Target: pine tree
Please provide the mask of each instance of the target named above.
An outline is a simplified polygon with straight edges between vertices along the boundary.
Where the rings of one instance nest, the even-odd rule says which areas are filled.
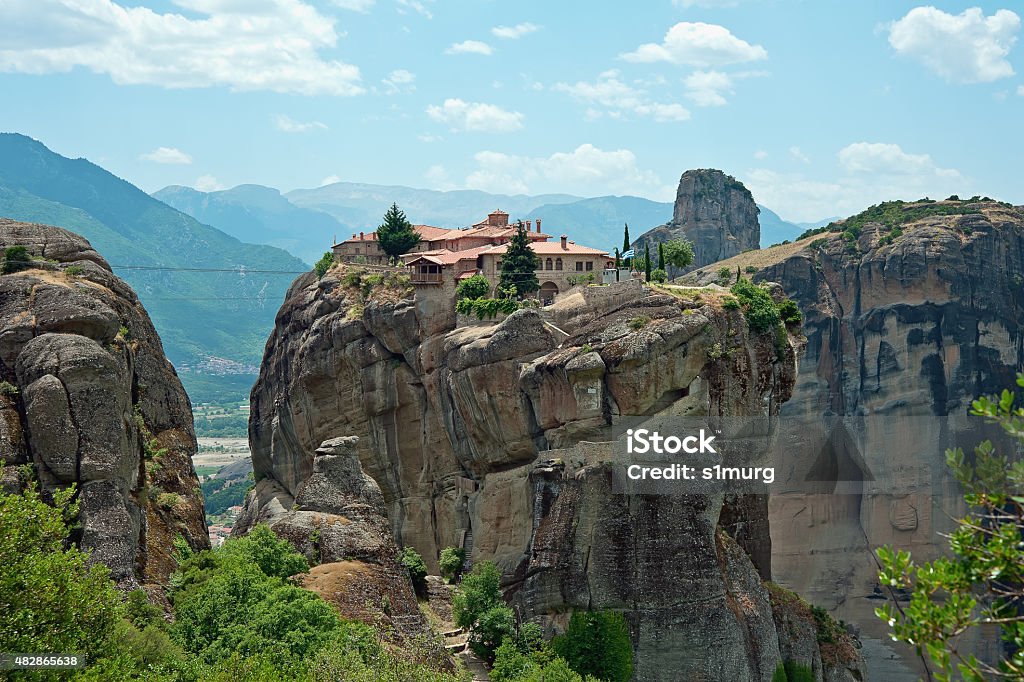
[[[503,289],[515,288],[516,296],[521,298],[540,289],[540,285],[536,273],[540,263],[539,259],[531,247],[523,223],[519,220],[516,232],[511,239],[502,260],[499,287]]]
[[[644,268],[645,276],[645,281],[650,281],[651,277],[652,266],[651,262],[649,244],[645,244]]]
[[[623,242],[622,253],[626,253],[630,247],[630,238],[629,234],[628,223],[624,223],[624,235]],[[628,266],[630,262],[629,258],[625,259],[625,264]]]
[[[664,243],[660,242],[658,245],[658,269],[665,270],[665,264]]]
[[[388,257],[389,261],[396,262],[399,256],[409,252],[420,240],[420,236],[413,228],[403,211],[398,208],[396,203],[385,214],[383,223],[377,228],[377,235],[380,247]]]
[[[618,283],[620,277],[619,272],[621,265],[620,256],[620,252],[617,247],[615,250],[615,262],[616,280]]]

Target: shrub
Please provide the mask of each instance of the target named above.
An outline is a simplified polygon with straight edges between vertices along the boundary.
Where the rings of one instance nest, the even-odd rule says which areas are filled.
[[[662,283],[666,282],[668,278],[667,272],[663,269],[658,268],[652,271],[651,276],[651,280],[655,282]]]
[[[324,253],[322,257],[315,263],[314,268],[318,278],[322,278],[334,263],[334,258],[333,253],[328,251]]]
[[[786,298],[781,301],[778,306],[778,310],[782,321],[786,326],[794,326],[802,324],[802,314],[797,305],[793,300]]]
[[[722,285],[728,284],[732,277],[732,270],[728,267],[721,267],[717,272],[717,281]]]
[[[2,274],[8,274],[29,268],[32,262],[31,256],[25,246],[11,246],[4,249],[4,261],[2,267]]]
[[[646,316],[638,316],[633,318],[627,323],[629,327],[635,331],[638,331],[644,327],[650,322],[650,318]]]
[[[813,671],[809,666],[801,664],[793,660],[789,660],[784,663],[785,678],[786,682],[814,682],[815,678]]]
[[[490,290],[490,284],[486,277],[482,275],[474,275],[458,283],[456,290],[457,299],[478,299],[486,297]]]
[[[724,299],[722,305],[723,309],[728,310],[737,310],[741,307],[739,302],[736,298],[731,297]]]
[[[503,604],[489,609],[481,614],[477,619],[471,630],[469,641],[470,648],[479,656],[491,663],[494,659],[496,651],[502,641],[515,637],[516,633],[514,612],[507,606]]]
[[[744,272],[748,274],[752,274],[757,273],[758,269],[757,267],[752,265],[749,265],[744,268]]]
[[[453,600],[453,615],[458,626],[467,629],[471,629],[478,619],[487,611],[495,607],[504,605],[500,589],[500,571],[493,562],[485,561],[476,565],[471,573],[465,576]]]
[[[70,277],[78,277],[82,275],[85,271],[84,267],[77,265],[73,265],[68,267],[63,270],[64,274]]]
[[[493,667],[490,673],[490,679],[494,682],[517,682],[531,673],[538,667],[529,656],[523,653],[511,638],[505,638],[495,653]]]
[[[169,510],[174,508],[180,503],[181,499],[179,495],[175,493],[169,493],[165,492],[159,494],[156,498],[156,502],[159,507]]]
[[[17,386],[5,380],[0,382],[0,395],[3,395],[11,397],[17,396],[19,394],[19,390]]]
[[[342,279],[342,284],[347,287],[357,287],[361,284],[361,279],[365,271],[361,269],[354,269],[345,273]]]
[[[551,643],[554,650],[576,672],[584,676],[589,675],[611,682],[625,682],[631,679],[633,671],[633,658],[632,641],[625,618],[621,613],[612,611],[575,611],[572,616],[565,634],[553,639]]]
[[[427,593],[427,584],[426,580],[427,572],[427,568],[421,556],[416,550],[411,547],[404,547],[400,555],[400,562],[406,569],[412,582],[414,590],[418,596],[425,596]]]
[[[441,551],[439,561],[439,567],[442,576],[451,582],[457,578],[461,572],[464,563],[465,553],[462,548],[448,547]]]
[[[754,284],[747,279],[742,278],[729,290],[738,298],[744,309],[749,328],[756,333],[763,333],[777,326],[781,320],[779,310],[771,296],[766,289]]]
[[[513,298],[488,298],[474,299],[464,298],[456,301],[456,311],[461,314],[474,315],[479,319],[492,319],[500,313],[511,314],[521,307],[520,302]]]

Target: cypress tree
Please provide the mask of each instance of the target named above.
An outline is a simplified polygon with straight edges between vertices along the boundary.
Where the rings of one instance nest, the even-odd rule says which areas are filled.
[[[499,288],[504,289],[515,288],[517,297],[521,298],[526,295],[537,291],[540,287],[536,272],[540,262],[538,257],[531,247],[522,221],[518,221],[516,232],[511,239],[502,260]]]
[[[650,281],[652,268],[652,263],[651,262],[649,244],[645,244],[644,270],[645,272],[645,281]]]
[[[624,236],[623,241],[622,254],[628,251],[630,247],[630,239],[629,234],[628,223],[624,223]],[[626,259],[626,265],[628,266],[630,259]]]
[[[621,263],[620,262],[620,252],[617,247],[615,250],[615,269],[616,281],[618,282],[620,277],[619,272],[620,267]]]
[[[384,222],[377,228],[377,235],[380,247],[388,257],[390,262],[396,262],[399,256],[408,252],[420,241],[420,237],[402,211],[393,203],[384,216]]]
[[[658,269],[665,270],[664,242],[659,242],[658,247]]]

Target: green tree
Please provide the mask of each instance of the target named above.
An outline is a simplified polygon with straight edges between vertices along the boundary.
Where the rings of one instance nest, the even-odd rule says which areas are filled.
[[[530,674],[538,667],[528,655],[524,654],[511,638],[505,638],[500,646],[496,650],[492,669],[490,673],[490,679],[494,682],[517,682]]]
[[[490,561],[483,561],[475,565],[473,570],[463,578],[453,600],[453,615],[458,626],[469,630],[483,613],[493,608],[504,604],[500,588],[500,581],[501,573],[495,564]]]
[[[71,652],[85,654],[89,661],[105,649],[121,617],[122,605],[106,566],[99,563],[89,564],[88,555],[68,544],[69,531],[68,524],[78,513],[74,486],[53,492],[53,506],[45,504],[33,484],[20,494],[0,494],[0,647],[0,651],[12,653],[49,652]]]
[[[633,670],[633,660],[632,641],[625,618],[621,613],[612,611],[575,611],[572,616],[565,634],[554,638],[551,644],[555,652],[567,662],[572,669],[581,675],[590,675],[611,682],[625,682],[631,679]]]
[[[668,278],[665,270],[659,268],[652,271],[651,276],[651,280],[655,282],[662,283],[666,282]]]
[[[626,253],[630,248],[630,239],[629,232],[628,223],[624,223],[624,233],[623,240],[622,253]],[[625,261],[626,268],[630,265],[630,260],[628,257]]]
[[[667,265],[671,268],[670,275],[673,280],[678,270],[686,268],[693,263],[695,256],[692,243],[684,239],[672,240],[664,243],[665,260]]]
[[[417,595],[422,596],[426,596],[427,592],[427,567],[421,556],[416,550],[411,547],[404,547],[400,555],[400,563],[404,566],[408,573],[414,589]]]
[[[615,260],[616,280],[618,283],[620,277],[619,272],[621,265],[620,252],[618,248],[616,248],[614,253],[615,255]]]
[[[439,566],[442,577],[446,578],[450,582],[455,580],[461,573],[465,558],[465,553],[462,548],[448,547],[441,551],[439,559]]]
[[[645,281],[650,281],[651,279],[652,264],[651,261],[649,245],[645,243],[644,266],[645,277]]]
[[[664,246],[664,242],[659,242],[658,247],[658,269],[662,270],[664,271],[666,266],[665,257]]]
[[[377,237],[381,248],[388,257],[390,262],[397,262],[399,256],[408,252],[420,241],[420,237],[411,224],[404,213],[393,203],[384,216],[384,222],[377,228]]]
[[[1024,528],[1024,463],[1016,453],[1013,457],[998,454],[992,442],[985,440],[974,449],[974,458],[966,458],[961,448],[946,450],[946,461],[964,490],[969,512],[957,521],[957,528],[949,537],[950,556],[917,565],[908,552],[885,547],[878,549],[880,583],[889,589],[893,602],[875,610],[877,615],[891,626],[894,639],[912,644],[924,661],[926,654],[937,669],[936,679],[951,679],[955,673],[965,680],[1024,679],[1024,544],[1021,539]],[[1016,444],[1017,454],[1024,441],[1024,412],[1013,392],[1005,389],[999,397],[982,397],[972,403],[971,413],[999,425]],[[1004,643],[1002,661],[984,662],[960,650],[960,640],[966,634],[986,625],[998,628]],[[909,603],[902,605],[894,599],[898,590],[911,593]],[[1024,375],[1017,375],[1017,386],[1024,389]]]
[[[490,291],[490,282],[482,275],[476,274],[460,282],[456,288],[456,294],[458,299],[468,299],[473,300],[486,297]]]
[[[781,321],[781,316],[778,308],[767,290],[743,277],[729,289],[739,300],[744,310],[744,314],[751,332],[762,333],[777,327]]]
[[[29,268],[31,264],[31,257],[26,246],[15,246],[7,247],[4,252],[4,260],[2,268],[2,274],[8,274]]]
[[[539,259],[531,247],[524,225],[520,220],[516,226],[516,232],[512,237],[502,258],[499,288],[504,289],[510,289],[514,288],[516,297],[520,298],[539,290],[540,286],[536,273],[539,266]]]
[[[334,263],[334,257],[332,252],[325,252],[321,258],[315,263],[314,268],[318,278],[322,278]]]

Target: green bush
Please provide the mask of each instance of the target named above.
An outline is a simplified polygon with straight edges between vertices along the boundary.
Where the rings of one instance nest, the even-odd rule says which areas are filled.
[[[768,291],[762,287],[754,284],[746,278],[742,278],[732,286],[730,290],[739,300],[744,309],[749,328],[756,333],[762,333],[772,329],[778,325],[781,320],[780,312]]]
[[[479,319],[492,319],[500,313],[510,314],[521,308],[521,303],[513,298],[486,298],[474,299],[464,298],[456,301],[456,311],[461,314],[474,315]]]
[[[83,654],[90,660],[103,653],[112,638],[123,609],[121,599],[109,577],[109,570],[101,563],[89,564],[87,555],[68,544],[69,524],[78,514],[74,486],[52,492],[53,506],[43,503],[33,483],[19,495],[0,494],[0,601],[0,650],[7,652],[73,652]]]
[[[500,571],[493,562],[485,561],[477,564],[470,573],[465,576],[453,599],[453,615],[458,626],[467,629],[471,629],[478,619],[487,611],[495,607],[504,605],[500,587]]]
[[[11,246],[4,249],[4,261],[2,267],[2,274],[8,274],[29,268],[33,262],[30,254],[25,246]]]
[[[644,327],[650,322],[650,318],[646,316],[638,316],[628,321],[628,326],[635,331],[638,331]]]
[[[473,652],[490,663],[494,660],[495,653],[501,642],[508,638],[516,637],[515,616],[511,608],[502,604],[484,611],[476,620],[471,629],[469,640],[469,645]]]
[[[744,268],[744,272],[748,274],[752,274],[757,273],[758,269],[757,267],[752,265],[749,265]]]
[[[64,274],[70,277],[78,277],[82,275],[85,271],[84,266],[73,265],[68,267],[63,270]]]
[[[813,671],[809,666],[801,664],[795,661],[789,660],[784,663],[785,678],[786,682],[814,682],[815,678]]]
[[[322,278],[334,263],[334,257],[332,252],[325,252],[321,258],[315,263],[314,268],[318,278]]]
[[[658,268],[652,271],[651,276],[651,280],[655,282],[662,283],[666,282],[668,278],[667,272],[663,269]]]
[[[625,682],[631,679],[633,671],[633,658],[632,641],[625,618],[621,613],[612,611],[575,611],[565,634],[554,638],[551,643],[553,649],[573,670],[581,675],[590,675],[611,682]]]
[[[5,380],[0,382],[0,395],[3,395],[11,397],[17,396],[19,394],[19,390],[17,386]]]
[[[794,326],[802,324],[802,314],[797,305],[793,300],[786,298],[781,301],[778,306],[778,310],[782,321],[786,326]]]
[[[478,299],[486,297],[489,293],[491,288],[490,283],[483,275],[478,274],[461,281],[456,288],[456,294],[458,299]]]
[[[722,304],[723,309],[728,310],[737,310],[741,307],[739,302],[736,298],[730,297],[724,300]]]
[[[717,281],[722,285],[728,284],[732,277],[732,270],[728,267],[721,267],[717,272]]]
[[[421,556],[416,550],[411,547],[404,547],[400,555],[400,563],[404,566],[408,573],[414,589],[417,595],[422,596],[426,596],[427,592],[427,584],[426,580],[427,572],[427,567]]]
[[[494,682],[516,682],[528,676],[538,667],[528,655],[524,654],[511,638],[506,638],[496,650],[492,669],[490,673],[490,679]]]
[[[461,573],[465,558],[465,553],[462,548],[448,547],[441,551],[439,561],[439,567],[442,576],[450,582],[456,579]]]

